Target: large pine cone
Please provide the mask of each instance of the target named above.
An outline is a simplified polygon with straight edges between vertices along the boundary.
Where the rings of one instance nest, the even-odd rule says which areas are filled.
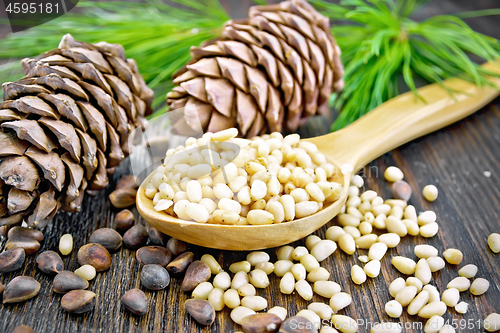
[[[195,47],[191,50],[192,59],[174,79],[176,86],[167,96],[167,101],[171,110],[185,107],[185,120],[189,128],[196,130],[194,111],[198,113],[199,120],[204,131],[216,132],[229,127],[237,127],[241,135],[250,137],[267,132],[282,131],[295,131],[303,118],[327,112],[329,96],[334,91],[339,91],[343,86],[343,66],[340,59],[340,50],[330,32],[329,20],[320,14],[304,0],[289,0],[273,5],[250,7],[249,19],[226,22],[221,38],[201,48]],[[186,130],[186,126],[180,126],[180,131]]]
[[[108,176],[129,153],[128,137],[133,128],[145,126],[145,116],[150,113],[153,94],[139,74],[135,61],[126,58],[122,46],[102,42],[94,45],[75,41],[71,35],[65,35],[58,48],[32,59],[23,59],[22,64],[25,77],[18,81],[3,84],[3,101],[0,106],[0,226],[19,224],[24,219],[30,227],[43,228],[60,208],[72,212],[79,211],[85,191],[94,191],[102,189],[108,185]]]

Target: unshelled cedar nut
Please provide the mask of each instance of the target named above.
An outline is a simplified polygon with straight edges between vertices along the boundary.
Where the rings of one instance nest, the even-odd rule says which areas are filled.
[[[153,290],[160,290],[165,289],[169,285],[170,281],[170,277],[168,271],[164,267],[154,264],[144,265],[140,274],[141,283],[148,289]]]
[[[63,262],[59,254],[54,251],[45,251],[37,256],[36,261],[38,268],[43,272],[47,274],[57,274],[63,270],[64,268]]]
[[[108,251],[113,252],[117,251],[122,245],[122,236],[118,232],[113,229],[109,228],[101,228],[94,231],[90,237],[88,242],[99,244],[105,247]]]
[[[101,244],[90,243],[85,245],[80,248],[77,255],[79,264],[83,266],[83,265],[87,264],[93,266],[98,272],[107,270],[111,265],[111,257],[107,249],[102,246]]]
[[[35,333],[35,331],[29,327],[25,325],[21,325],[16,327],[15,327],[12,333]]]
[[[127,230],[131,228],[134,224],[135,218],[131,211],[127,209],[124,209],[115,215],[115,228],[120,231],[122,232]]]
[[[294,316],[288,318],[282,323],[278,332],[281,333],[316,333],[317,330],[314,324],[309,320],[301,316]]]
[[[209,266],[205,263],[201,261],[197,260],[192,262],[188,267],[184,278],[181,285],[181,291],[190,291],[194,289],[199,283],[205,282],[209,280],[211,276],[211,271]]]
[[[150,243],[154,245],[165,246],[166,242],[166,235],[161,232],[157,229],[153,227],[150,227],[148,232]]]
[[[40,248],[40,244],[37,240],[30,237],[19,235],[14,235],[13,237],[9,238],[8,239],[6,244],[5,245],[5,250],[9,250],[15,248],[23,248],[25,252],[26,256],[36,252]]]
[[[0,294],[1,296],[4,290],[5,290],[5,286],[1,283],[0,284]]]
[[[205,300],[199,299],[188,299],[184,304],[185,310],[201,325],[210,325],[214,322],[215,316],[215,311],[211,303]]]
[[[22,267],[25,261],[25,252],[23,248],[14,248],[1,253],[0,254],[0,273],[5,273],[9,272],[14,271]]]
[[[119,181],[117,183],[115,187],[115,189],[130,188],[134,188],[132,189],[138,188],[137,179],[134,175],[126,175],[122,177],[121,177]]]
[[[15,226],[9,230],[7,234],[8,238],[12,238],[16,236],[21,236],[33,238],[39,242],[43,241],[44,237],[42,232],[36,229],[22,227],[18,226]]]
[[[121,303],[130,311],[135,314],[141,316],[147,313],[147,299],[145,293],[139,289],[135,288],[128,291],[123,295],[121,299]]]
[[[126,208],[131,206],[135,204],[137,192],[137,190],[133,188],[121,188],[113,191],[109,196],[112,205],[116,208]]]
[[[140,265],[155,264],[159,265],[163,267],[169,263],[171,259],[171,255],[169,251],[165,247],[157,246],[146,246],[141,248],[136,251],[136,258]]]
[[[146,229],[143,225],[138,224],[129,229],[124,235],[123,238],[123,242],[126,248],[133,249],[133,250],[137,249],[146,244],[148,237],[148,233]]]
[[[242,329],[243,327],[244,332],[249,333],[272,332],[277,332],[282,322],[281,318],[274,314],[270,313],[260,313],[244,317],[241,323]]]
[[[66,311],[72,313],[78,314],[87,312],[93,309],[96,303],[96,296],[93,292],[86,290],[72,290],[63,296],[61,300],[61,307]]]
[[[70,271],[62,271],[56,275],[53,281],[53,288],[54,292],[61,293],[66,293],[72,290],[85,289],[89,287],[88,281],[74,273]]]
[[[192,252],[185,252],[180,255],[171,261],[166,267],[170,274],[175,275],[179,275],[185,272],[185,271],[189,265],[193,262],[194,258],[194,253]]]
[[[396,199],[401,199],[408,202],[412,194],[412,190],[410,186],[406,181],[402,180],[398,181],[397,181],[392,184],[392,189],[393,197]]]
[[[5,288],[3,295],[3,303],[15,303],[24,301],[29,299],[37,295],[40,289],[40,283],[32,278],[25,276],[18,276],[13,279],[9,282]]]

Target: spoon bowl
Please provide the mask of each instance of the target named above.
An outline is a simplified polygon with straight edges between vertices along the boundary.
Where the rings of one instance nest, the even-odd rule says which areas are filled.
[[[343,184],[344,188],[339,199],[313,215],[288,222],[266,225],[230,225],[210,224],[185,221],[154,210],[152,201],[145,196],[145,189],[152,175],[145,179],[138,192],[136,201],[138,211],[147,222],[162,232],[180,240],[201,246],[226,250],[255,250],[280,246],[305,237],[333,219],[341,210],[347,199],[347,191],[351,176],[372,160],[393,149],[414,139],[442,128],[468,116],[478,110],[498,96],[500,90],[490,87],[479,87],[471,83],[454,78],[445,81],[444,84],[455,91],[460,91],[452,97],[447,90],[436,84],[431,84],[417,90],[425,101],[416,100],[412,92],[403,94],[388,101],[344,129],[330,134],[304,140],[314,143],[329,161],[340,167],[346,173],[336,175],[330,180]],[[500,74],[500,63],[489,62],[483,65],[485,69]],[[500,87],[500,77],[490,77],[490,83]]]

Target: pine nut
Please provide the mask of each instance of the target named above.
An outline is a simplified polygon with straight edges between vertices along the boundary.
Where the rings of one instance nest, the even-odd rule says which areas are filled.
[[[433,222],[426,225],[420,227],[420,231],[419,231],[421,236],[428,238],[434,237],[438,232],[439,228],[439,225],[435,222]]]
[[[457,265],[460,264],[463,259],[463,255],[462,252],[456,249],[448,249],[443,252],[443,256],[445,260],[449,263],[453,265]]]
[[[235,273],[242,271],[246,273],[250,272],[251,268],[251,266],[250,262],[246,261],[239,261],[241,262],[237,262],[230,265],[229,270],[230,272]]]
[[[320,262],[324,260],[334,253],[337,248],[337,244],[333,241],[326,239],[328,240],[321,240],[313,245],[311,249],[311,254],[315,257],[318,262]]]
[[[363,263],[368,263],[370,260],[367,255],[362,255],[358,257],[358,260]]]
[[[435,302],[431,302],[426,305],[419,311],[418,316],[422,317],[427,319],[432,317],[433,316],[442,316],[445,312],[446,314],[447,307],[445,303],[441,301],[433,301]]]
[[[248,283],[249,283],[249,278],[248,274],[244,271],[238,271],[233,277],[231,284],[231,288],[237,290],[244,285]]]
[[[300,262],[305,268],[307,272],[310,272],[315,269],[319,267],[320,267],[320,265],[316,258],[312,255],[310,254],[306,254],[300,258]]]
[[[208,298],[208,302],[213,306],[215,311],[220,311],[225,307],[224,298],[224,291],[220,289],[216,288],[215,288],[209,293]]]
[[[307,275],[307,280],[312,283],[323,280],[326,281],[330,276],[330,272],[324,268],[322,267],[318,267],[314,269]]]
[[[275,306],[267,311],[267,313],[275,314],[276,315],[282,319],[283,321],[286,319],[287,315],[287,310],[284,308],[279,306]]]
[[[447,324],[443,326],[439,332],[440,333],[454,333],[456,332],[454,327],[450,325]]]
[[[438,250],[433,246],[425,244],[426,245],[418,245],[414,247],[414,252],[417,257],[426,259],[432,257],[434,257],[438,256]]]
[[[443,258],[435,256],[437,257],[430,257],[426,259],[432,272],[436,272],[444,268],[445,266],[445,262]]]
[[[317,243],[321,241],[321,238],[315,235],[310,235],[306,238],[305,245],[306,243],[306,247],[310,252],[312,248],[312,247]]]
[[[346,233],[351,235],[354,239],[361,237],[361,234],[358,228],[350,226],[346,226],[343,228]]]
[[[417,288],[417,292],[418,292],[422,291],[423,287],[423,284],[418,278],[414,277],[408,277],[406,280],[406,285],[409,286],[414,286]]]
[[[241,299],[241,305],[255,311],[260,311],[266,308],[268,303],[266,299],[260,296],[246,296]]]
[[[253,225],[257,225],[272,224],[274,221],[274,217],[271,213],[261,209],[253,209],[248,212],[247,217],[248,223]]]
[[[214,286],[209,282],[203,282],[196,286],[195,288],[192,292],[192,297],[196,299],[202,299],[207,300],[210,293],[214,288]]]
[[[242,306],[238,306],[233,309],[230,314],[231,319],[236,323],[240,325],[241,325],[243,318],[244,318],[250,315],[256,314],[256,312],[248,308]]]
[[[428,284],[432,278],[432,273],[429,265],[426,259],[421,259],[417,262],[415,270],[415,277],[419,279],[424,285]]]
[[[251,266],[255,266],[256,264],[264,262],[268,262],[270,260],[270,256],[266,252],[260,251],[255,251],[250,253],[249,253],[246,258],[246,262],[247,260],[249,262]]]
[[[274,264],[273,264],[270,262],[263,262],[256,264],[255,267],[257,269],[263,270],[267,275],[272,274],[270,273],[274,272]]]
[[[295,315],[301,317],[308,319],[313,324],[314,327],[319,327],[321,324],[321,319],[314,311],[310,310],[301,310]]]
[[[433,211],[426,211],[418,215],[417,220],[419,226],[423,226],[431,223],[436,222],[437,218],[436,213]]]
[[[280,291],[284,294],[290,294],[294,291],[295,287],[295,280],[294,275],[290,272],[286,272],[280,281]]]
[[[222,271],[215,276],[213,280],[213,285],[216,289],[217,288],[224,290],[228,289],[231,285],[231,279],[228,273],[223,271]]]
[[[460,297],[460,293],[458,289],[455,288],[451,288],[446,290],[442,293],[441,300],[449,307],[453,307],[457,305],[459,301]]]
[[[341,310],[348,306],[352,303],[352,298],[349,294],[342,292],[338,292],[331,297],[330,302],[330,306],[334,313],[336,313]]]
[[[411,302],[415,297],[417,293],[417,287],[416,287],[412,285],[411,286],[407,286],[403,288],[396,294],[395,298],[402,306],[406,306],[410,304]]]
[[[494,332],[498,330],[500,330],[500,314],[494,313],[492,313],[486,317],[483,323],[483,324],[485,328],[488,332]]]
[[[410,275],[414,274],[416,266],[416,264],[412,259],[400,256],[397,256],[392,258],[391,262],[394,267],[403,274]]]
[[[361,222],[358,228],[359,229],[361,234],[364,235],[372,234],[373,228],[370,222],[366,221],[365,221]],[[364,218],[367,219],[366,214],[373,214],[371,213],[366,213]],[[373,216],[373,218],[372,221],[374,218]]]
[[[285,213],[285,220],[288,221],[292,221],[295,217],[295,202],[292,196],[287,194],[280,197],[279,201],[283,206]]]
[[[290,271],[293,266],[294,265],[292,261],[288,260],[278,260],[274,265],[274,274],[275,272],[276,276],[281,277],[285,275],[286,273]]]
[[[333,315],[331,319],[332,325],[335,328],[339,330],[343,333],[356,333],[358,330],[358,326],[357,322],[353,319],[347,316],[343,315]]]
[[[369,234],[360,237],[355,240],[355,243],[358,248],[365,249],[369,249],[373,244],[377,242],[378,238],[379,237],[375,234]]]
[[[386,221],[386,215],[384,214],[380,214],[376,216],[373,222],[373,226],[378,229],[382,229],[381,230],[386,228],[385,219]]]
[[[408,306],[407,310],[408,314],[413,315],[415,315],[428,303],[429,299],[429,292],[425,290],[422,290],[410,303]]]
[[[333,311],[331,307],[324,303],[316,302],[312,303],[308,305],[308,310],[312,311],[317,314],[320,318],[325,320],[330,319],[334,312]]]
[[[398,234],[401,238],[407,235],[407,229],[403,222],[399,219],[393,216],[388,216],[385,222],[386,224],[387,231]]]
[[[391,300],[385,304],[385,311],[389,317],[394,318],[398,318],[402,315],[403,309],[402,305],[397,301],[395,300]]]
[[[471,285],[470,280],[464,277],[457,277],[448,283],[447,288],[455,288],[459,290],[461,292],[466,291],[470,286]]]
[[[399,168],[392,166],[390,166],[385,170],[384,175],[385,179],[389,182],[395,182],[403,179],[404,178],[404,174],[403,173]]]
[[[213,256],[209,254],[206,254],[202,256],[200,260],[201,261],[207,264],[210,268],[212,274],[216,274],[220,273],[222,269],[220,265],[217,261]]]
[[[300,246],[298,246],[293,250],[291,255],[293,260],[299,261],[304,255],[309,254],[309,252],[306,247]]]
[[[404,213],[404,218],[407,219],[417,222],[418,220],[415,207],[413,205],[409,205],[405,208]]]
[[[404,200],[400,199],[386,199],[384,202],[384,203],[390,205],[393,209],[393,207],[398,206],[404,209],[406,208],[407,204],[408,203]]]
[[[468,303],[461,301],[463,302],[458,303],[455,307],[455,311],[459,312],[457,313],[465,314],[467,312],[468,308]]]
[[[333,226],[329,228],[328,228],[325,234],[325,237],[330,240],[337,242],[338,242],[339,239],[341,235],[345,234],[345,232],[341,227],[337,226]]]
[[[370,278],[374,278],[376,277],[380,274],[381,264],[379,260],[371,260],[371,261],[367,263],[364,267],[364,271],[368,277],[369,276]]]
[[[427,291],[429,294],[429,302],[433,302],[440,301],[440,294],[436,287],[431,285],[426,285],[425,287],[424,285],[423,291]]]
[[[67,255],[71,253],[73,249],[73,238],[71,234],[63,234],[65,235],[61,236],[59,243],[59,250],[62,255]]]
[[[295,289],[300,296],[307,301],[311,300],[313,295],[313,291],[309,283],[305,280],[300,280],[295,283]]]
[[[346,233],[341,235],[338,239],[338,244],[341,249],[347,254],[348,254],[352,255],[355,251],[356,249],[356,245],[354,239],[351,234]]]
[[[470,279],[475,277],[474,276],[477,274],[478,269],[476,265],[473,264],[469,264],[463,267],[458,271],[459,275]]]
[[[340,225],[344,226],[349,226],[358,227],[360,223],[360,217],[358,217],[348,214],[339,214],[337,218]]]
[[[229,289],[224,292],[224,296],[223,297],[225,305],[229,308],[233,309],[239,306],[240,306],[240,298],[238,293],[237,290],[233,289]]]
[[[396,297],[397,293],[406,287],[406,281],[402,278],[400,277],[391,282],[391,283],[389,286],[389,290],[392,297]]]
[[[296,280],[302,280],[306,279],[307,271],[306,273],[306,268],[301,264],[294,264],[290,270]]]
[[[488,236],[488,244],[492,252],[497,253],[499,253],[500,251],[500,234],[496,233],[493,233]]]
[[[383,258],[387,251],[388,247],[385,243],[381,242],[377,242],[371,246],[368,253],[368,257],[372,260],[380,260]]]
[[[303,202],[296,203],[295,206],[295,214],[297,218],[302,218],[313,214],[317,212],[320,208],[318,202],[314,201],[301,201]]]
[[[363,269],[359,266],[357,265],[355,265],[351,267],[351,278],[353,282],[359,285],[365,282],[367,278],[367,276]]]
[[[386,244],[388,248],[393,248],[397,246],[400,242],[401,238],[397,233],[384,233],[386,234],[382,234],[378,237],[378,241]]]
[[[474,280],[470,288],[470,291],[472,295],[478,296],[483,294],[489,289],[489,285],[490,285],[489,281],[483,278],[478,278]]]
[[[403,218],[402,223],[406,226],[408,234],[412,236],[418,236],[420,232],[420,229],[417,223],[417,222],[414,221],[409,219],[404,219]]]
[[[427,201],[432,202],[436,200],[438,196],[438,189],[433,185],[427,185],[423,188],[422,193],[424,197]]]
[[[75,274],[83,278],[88,281],[89,281],[95,278],[96,274],[96,269],[92,266],[87,264],[80,267],[74,271]]]
[[[444,325],[445,321],[443,317],[436,315],[434,316],[433,316],[427,321],[425,326],[424,327],[424,332],[427,333],[438,333]]]
[[[333,296],[341,291],[341,289],[340,285],[332,281],[318,281],[314,283],[313,288],[314,292],[323,297],[328,298],[332,298]]]
[[[197,222],[202,223],[207,222],[209,218],[209,213],[207,209],[203,205],[196,203],[189,203],[186,208],[184,212],[191,219]]]
[[[238,289],[238,294],[243,297],[248,296],[254,296],[256,295],[256,291],[255,287],[251,284],[246,284],[244,285]]]
[[[249,279],[251,284],[256,288],[266,288],[269,284],[269,279],[266,273],[263,271],[259,269],[255,269],[249,273]]]
[[[403,217],[404,211],[402,207],[398,205],[394,205],[391,210],[389,214],[389,216],[392,216],[399,220],[401,220]]]
[[[292,253],[294,249],[292,246],[287,245],[279,248],[276,251],[277,259],[280,260],[287,260],[291,261],[293,259],[292,257]]]

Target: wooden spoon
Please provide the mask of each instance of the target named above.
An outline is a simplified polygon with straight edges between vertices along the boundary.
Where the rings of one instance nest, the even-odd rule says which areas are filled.
[[[145,188],[152,175],[145,179],[137,194],[137,209],[146,221],[162,232],[183,241],[202,246],[226,250],[254,250],[274,247],[293,242],[310,234],[331,220],[339,213],[347,198],[347,190],[351,176],[372,160],[393,149],[414,139],[442,128],[468,116],[492,101],[499,94],[498,90],[491,87],[478,87],[471,83],[457,79],[450,79],[445,81],[446,86],[461,93],[456,93],[454,99],[447,91],[437,84],[432,84],[418,89],[419,94],[427,101],[416,100],[412,92],[405,93],[388,101],[347,127],[337,132],[305,140],[315,143],[320,151],[332,162],[338,166],[351,165],[353,169],[344,175],[337,175],[334,181],[344,184],[344,190],[339,199],[316,214],[289,222],[267,225],[229,225],[207,224],[181,220],[170,216],[163,212],[158,212],[153,209],[152,201],[145,196]],[[485,63],[482,67],[500,74],[500,63]],[[500,78],[491,78],[490,82],[500,87]]]

